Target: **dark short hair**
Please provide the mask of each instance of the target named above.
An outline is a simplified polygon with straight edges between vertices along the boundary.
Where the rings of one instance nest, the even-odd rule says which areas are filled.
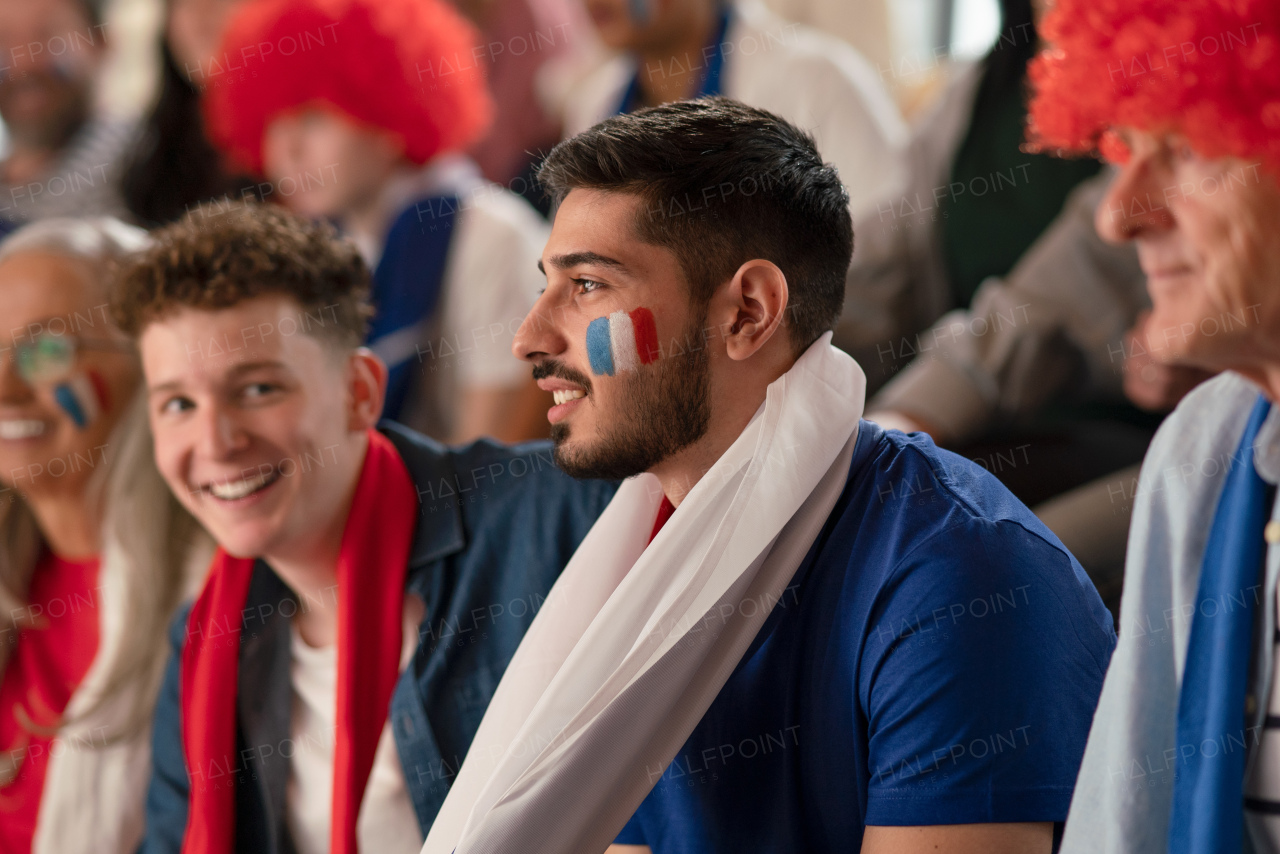
[[[180,221],[153,232],[153,245],[125,260],[112,286],[112,312],[117,325],[129,335],[137,337],[148,324],[184,307],[208,311],[222,310],[259,296],[278,295],[292,297],[312,321],[299,328],[343,346],[357,347],[364,339],[372,312],[369,303],[370,272],[354,244],[340,237],[332,225],[303,218],[274,205],[231,203],[224,206],[219,203],[195,210]]]
[[[791,298],[785,321],[797,353],[833,327],[842,309],[846,274],[853,252],[853,230],[848,197],[834,166],[823,162],[811,135],[773,114],[721,96],[673,103],[616,116],[555,146],[539,170],[539,177],[556,205],[573,189],[591,189],[633,194],[642,199],[635,224],[640,240],[672,250],[688,280],[692,305],[701,305],[748,260],[760,258],[776,263],[787,279]]]

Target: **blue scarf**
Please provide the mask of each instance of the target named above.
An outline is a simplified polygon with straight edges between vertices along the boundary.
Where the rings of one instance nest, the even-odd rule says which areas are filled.
[[[1253,445],[1270,409],[1270,403],[1261,396],[1252,411],[1217,506],[1205,552],[1192,623],[1177,716],[1177,749],[1188,746],[1189,757],[1178,769],[1174,785],[1168,849],[1171,854],[1240,853],[1243,840],[1243,786],[1248,744],[1253,741],[1246,719],[1245,702],[1252,652],[1252,642],[1258,587],[1265,553],[1264,532],[1276,491],[1259,476],[1253,464]]]
[[[389,374],[383,418],[399,420],[417,378],[423,371],[421,344],[425,324],[434,314],[442,288],[454,222],[459,200],[452,196],[426,197],[403,210],[392,224],[382,255],[372,278],[371,299],[376,310],[368,337],[368,345],[388,364]]]

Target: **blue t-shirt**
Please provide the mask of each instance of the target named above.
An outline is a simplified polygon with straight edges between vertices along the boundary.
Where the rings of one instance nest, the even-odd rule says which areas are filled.
[[[1081,567],[1044,525],[985,469],[937,447],[921,433],[909,436],[862,422],[847,486],[817,541],[768,618],[763,628],[671,766],[651,770],[655,786],[616,841],[650,846],[656,854],[741,851],[846,852],[859,850],[864,827],[1064,820],[1115,637],[1110,616]]]

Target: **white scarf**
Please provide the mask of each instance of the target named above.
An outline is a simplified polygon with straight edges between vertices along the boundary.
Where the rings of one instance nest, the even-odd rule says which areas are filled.
[[[831,346],[829,333],[810,347],[789,371],[768,387],[766,401],[737,440],[698,482],[651,544],[647,542],[663,493],[655,476],[645,474],[625,482],[570,561],[505,672],[459,773],[422,849],[423,854],[601,852],[611,843],[687,739],[737,665],[825,523],[845,485],[865,396],[865,377],[854,360]]]
[[[99,647],[92,664],[70,698],[65,713],[72,722],[63,727],[49,744],[50,754],[32,846],[33,854],[133,854],[141,841],[144,828],[144,803],[151,772],[150,728],[127,739],[108,741],[107,736],[118,732],[128,713],[129,690],[119,691],[113,700],[84,716],[101,695],[124,640],[127,573],[131,571],[126,553],[118,546],[108,542],[103,552],[98,589]],[[202,579],[210,550],[200,542],[182,568],[187,592]],[[157,655],[168,657],[168,637],[154,638]]]

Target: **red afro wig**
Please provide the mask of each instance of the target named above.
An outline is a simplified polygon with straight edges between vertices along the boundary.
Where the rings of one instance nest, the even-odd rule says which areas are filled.
[[[1028,72],[1034,93],[1029,112],[1028,136],[1035,148],[1065,152],[1101,152],[1107,159],[1124,162],[1129,152],[1110,129],[1128,127],[1153,133],[1178,132],[1204,157],[1232,156],[1261,162],[1271,174],[1280,174],[1280,3],[1275,0],[1058,0],[1039,29],[1049,47],[1033,60]]]
[[[335,108],[360,123],[389,131],[403,140],[406,158],[421,165],[439,153],[463,149],[475,142],[488,126],[493,108],[475,50],[479,39],[475,29],[445,0],[250,0],[234,12],[223,37],[220,51],[231,73],[209,79],[203,102],[210,140],[241,166],[261,174],[263,133],[274,116],[315,103]]]

